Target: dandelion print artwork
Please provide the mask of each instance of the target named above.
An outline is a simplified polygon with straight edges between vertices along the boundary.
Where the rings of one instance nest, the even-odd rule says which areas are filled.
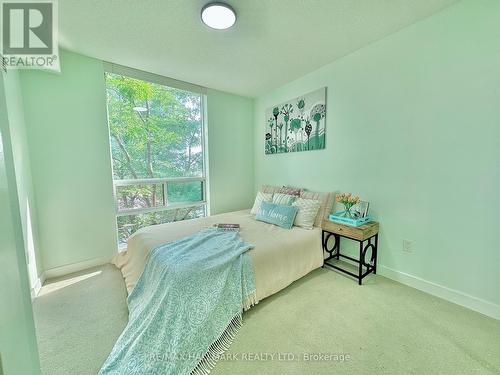
[[[326,113],[326,87],[272,107],[266,110],[265,149],[265,154],[273,154],[321,149],[325,149]]]

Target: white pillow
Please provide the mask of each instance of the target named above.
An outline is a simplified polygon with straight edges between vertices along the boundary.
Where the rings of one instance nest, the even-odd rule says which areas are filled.
[[[317,227],[321,227],[323,220],[330,214],[333,204],[335,200],[335,193],[333,192],[326,193],[309,191],[302,191],[300,197],[300,198],[317,200],[321,202],[320,208],[316,217],[314,224]]]
[[[282,205],[290,205],[294,202],[297,197],[298,196],[288,194],[278,193],[274,193],[272,197],[272,203]]]
[[[251,210],[251,214],[252,214],[256,215],[258,212],[263,201],[270,202],[272,202],[273,193],[264,193],[260,191],[259,191],[256,196],[254,204]]]
[[[297,198],[292,204],[292,206],[296,206],[299,208],[296,216],[294,221],[294,225],[300,227],[307,229],[312,229],[314,225],[316,216],[321,205],[321,201],[311,199]]]

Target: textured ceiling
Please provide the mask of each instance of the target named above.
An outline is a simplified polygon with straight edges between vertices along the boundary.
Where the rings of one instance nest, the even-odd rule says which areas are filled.
[[[200,20],[200,9],[209,0],[59,0],[60,43],[62,47],[93,57],[213,88],[247,96],[256,96],[294,79],[430,15],[456,2],[458,0],[226,0],[235,8],[238,17],[236,25],[225,31],[208,29]]]

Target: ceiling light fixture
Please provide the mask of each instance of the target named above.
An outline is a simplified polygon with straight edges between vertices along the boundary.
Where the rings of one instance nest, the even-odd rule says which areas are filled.
[[[227,29],[234,25],[236,21],[236,14],[233,8],[227,4],[220,2],[212,2],[207,4],[202,8],[201,13],[201,18],[204,24],[214,29]]]

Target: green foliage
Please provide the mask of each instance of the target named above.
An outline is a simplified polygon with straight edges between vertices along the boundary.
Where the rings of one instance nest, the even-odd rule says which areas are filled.
[[[108,103],[108,114],[112,148],[114,179],[152,178],[157,177],[201,176],[203,165],[201,147],[202,137],[201,114],[201,96],[196,94],[114,74],[106,74],[106,82]],[[145,108],[144,113],[133,109],[138,107]]]
[[[137,215],[117,216],[118,234],[120,243],[126,243],[127,238],[137,230],[143,227],[153,225],[190,219],[200,217],[205,215],[205,207],[203,206],[192,207],[172,210],[155,212]]]
[[[152,184],[148,185],[118,186],[116,190],[118,201],[119,209],[140,208],[146,208],[160,206],[164,204],[162,191],[163,187],[161,184]]]
[[[200,177],[203,173],[201,102],[201,95],[119,75],[107,73],[106,81],[108,116],[113,164],[114,180],[132,179],[184,177]],[[117,189],[117,197],[120,208],[149,208],[163,205],[163,185],[159,184],[125,186]],[[139,215],[122,216],[118,218],[119,233],[121,242],[137,229],[144,226],[203,214],[199,209],[185,209],[185,216],[178,210]],[[168,203],[199,201],[203,199],[201,182],[169,184],[167,193]]]

